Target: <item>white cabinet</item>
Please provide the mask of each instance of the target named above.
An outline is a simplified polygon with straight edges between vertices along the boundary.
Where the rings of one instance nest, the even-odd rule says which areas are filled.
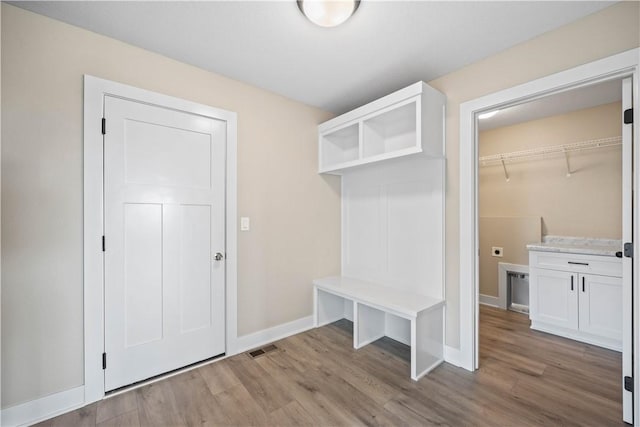
[[[579,303],[579,329],[583,332],[604,337],[610,337],[620,342],[622,338],[622,279],[617,277],[613,277],[583,274],[579,278],[580,282]]]
[[[622,328],[622,294],[621,263],[619,259],[613,257],[559,253],[551,253],[530,251],[530,316],[533,329],[555,334],[616,350],[621,350]]]
[[[421,153],[427,156],[441,158],[444,154],[444,116],[445,96],[421,81],[319,125],[319,173],[340,174],[353,167],[398,157]]]
[[[530,290],[534,291],[530,299],[530,316],[532,320],[543,322],[561,327],[574,329],[578,329],[578,304],[576,288],[577,279],[576,274],[568,272],[540,269],[534,273],[530,272]]]

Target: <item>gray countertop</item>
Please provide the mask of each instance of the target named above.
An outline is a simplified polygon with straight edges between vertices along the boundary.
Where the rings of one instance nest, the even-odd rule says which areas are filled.
[[[550,252],[568,253],[607,256],[616,256],[616,252],[622,251],[622,244],[621,240],[592,238],[586,238],[559,236],[544,236],[542,243],[535,243],[526,245],[528,250]]]

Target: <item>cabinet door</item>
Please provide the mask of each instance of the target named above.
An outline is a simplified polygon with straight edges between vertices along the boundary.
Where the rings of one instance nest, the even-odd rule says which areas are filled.
[[[532,301],[531,312],[531,321],[542,322],[565,328],[577,329],[578,325],[578,302],[577,298],[578,284],[578,274],[560,271],[540,269],[536,269],[532,275],[531,292]]]
[[[584,274],[579,275],[579,329],[584,332],[618,340],[622,340],[622,278]]]

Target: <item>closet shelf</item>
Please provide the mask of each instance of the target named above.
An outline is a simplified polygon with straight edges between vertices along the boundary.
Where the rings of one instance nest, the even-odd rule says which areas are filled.
[[[554,155],[565,155],[570,152],[577,152],[601,148],[618,146],[622,144],[622,136],[613,137],[591,140],[582,141],[578,142],[546,147],[541,147],[533,149],[483,156],[478,159],[481,166],[487,166],[510,163],[523,160],[544,158]]]

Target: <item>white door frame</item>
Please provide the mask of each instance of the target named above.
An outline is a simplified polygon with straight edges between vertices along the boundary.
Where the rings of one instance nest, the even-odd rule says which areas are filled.
[[[102,399],[105,395],[104,372],[102,368],[102,354],[104,350],[104,259],[102,250],[103,220],[103,138],[101,124],[103,116],[104,97],[107,95],[191,113],[227,122],[226,194],[226,355],[234,354],[237,346],[237,135],[237,117],[236,113],[168,96],[91,76],[84,75],[84,246],[83,250],[84,284],[84,357],[85,405]]]
[[[640,49],[634,49],[488,95],[461,104],[460,109],[460,287],[460,360],[463,367],[471,371],[477,369],[478,333],[478,301],[479,297],[478,256],[477,192],[478,176],[477,163],[478,155],[476,117],[480,113],[523,103],[545,96],[612,79],[627,77],[633,77],[634,133],[634,143],[638,145],[640,128],[637,124],[640,116],[638,92]],[[640,303],[639,256],[633,258],[634,272],[634,299],[633,304],[634,320],[634,364],[636,372],[640,363],[640,324],[638,317]],[[639,222],[640,206],[639,198],[634,196],[634,252],[640,254]],[[634,414],[640,413],[640,393],[636,392],[634,396]],[[634,188],[638,189],[640,182],[640,171],[634,169]],[[640,375],[634,374],[634,390],[640,390]],[[634,165],[640,165],[640,150],[634,150]]]

